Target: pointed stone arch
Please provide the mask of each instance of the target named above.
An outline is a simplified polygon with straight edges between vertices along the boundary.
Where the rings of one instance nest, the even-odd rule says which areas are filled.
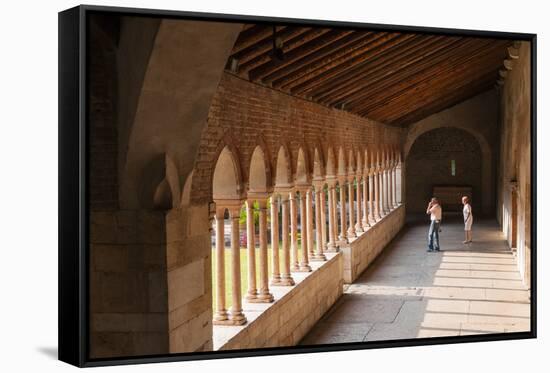
[[[327,152],[326,174],[327,177],[335,177],[337,173],[337,164],[336,159],[333,148],[332,146],[329,146]]]
[[[296,163],[295,184],[308,184],[310,180],[309,164],[308,160],[307,151],[303,146],[298,149],[298,154],[297,156]]]
[[[337,172],[339,176],[343,176],[347,175],[347,164],[345,152],[344,153],[343,147],[340,146],[338,152],[338,163],[337,161],[338,168],[338,172]]]
[[[241,198],[242,184],[240,170],[235,154],[230,150],[229,146],[225,146],[219,155],[213,172],[212,183],[212,194],[214,200],[235,200]]]
[[[313,179],[318,180],[324,179],[326,174],[325,173],[324,159],[322,150],[320,147],[316,146],[314,150],[313,165]]]
[[[293,185],[292,176],[292,164],[290,152],[287,145],[283,144],[279,147],[277,155],[275,170],[275,174],[274,183],[275,188],[288,188]]]
[[[269,159],[264,147],[258,144],[255,148],[250,159],[248,177],[248,186],[249,192],[257,193],[263,193],[269,191],[272,187],[271,173]]]

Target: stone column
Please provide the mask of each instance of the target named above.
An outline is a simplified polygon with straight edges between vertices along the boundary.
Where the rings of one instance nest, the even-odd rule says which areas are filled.
[[[325,261],[326,258],[323,252],[323,241],[322,237],[323,231],[322,226],[323,224],[321,215],[322,207],[324,203],[322,199],[322,185],[317,185],[315,192],[315,226],[316,240],[315,244],[316,251],[312,257],[312,261]]]
[[[348,238],[353,238],[357,237],[355,230],[354,213],[354,184],[353,186],[354,179],[352,178],[348,182],[348,190],[349,210],[348,208],[349,216]]]
[[[306,192],[306,216],[307,226],[306,224],[307,232],[307,238],[308,244],[307,242],[308,252],[308,258],[313,256],[315,254],[314,237],[314,232],[313,228],[314,224],[314,219],[315,219],[313,211],[313,190],[309,188]]]
[[[384,168],[382,171],[382,210],[385,216],[386,215],[388,214],[388,170]]]
[[[337,198],[336,185],[334,184],[330,192],[331,192],[332,198],[332,204],[331,208],[330,208],[333,220],[333,226],[332,228],[334,248],[335,251],[338,251],[338,247],[339,243],[338,238],[338,223]]]
[[[402,195],[402,164],[403,163],[399,162],[396,167],[396,187],[397,199],[396,199],[398,204],[402,204],[403,200]]]
[[[327,247],[327,251],[331,252],[335,252],[337,247],[336,240],[336,230],[335,207],[335,187],[334,183],[330,183],[328,187],[328,206],[329,228],[329,239]]]
[[[362,189],[361,178],[357,176],[357,187],[355,192],[356,194],[357,207],[356,210],[356,220],[355,229],[356,233],[360,233],[364,232],[363,228],[363,224],[362,220],[363,216],[362,209],[363,211],[362,194]]]
[[[272,276],[271,285],[279,285],[281,281],[280,269],[279,250],[279,206],[278,199],[276,195],[272,195],[271,200],[271,237],[272,259]]]
[[[247,233],[247,247],[248,279],[248,288],[247,293],[245,297],[246,300],[251,301],[257,299],[256,274],[255,247],[255,234],[254,211],[253,205],[255,200],[246,200],[246,211]]]
[[[324,185],[322,185],[321,188],[320,203],[321,225],[321,242],[323,251],[327,250],[327,242],[326,227],[327,223],[326,216],[326,198],[324,189]]]
[[[225,208],[217,208],[215,217],[216,225],[216,249],[215,253],[216,257],[216,276],[217,280],[215,285],[216,287],[216,306],[213,318],[213,324],[228,320],[228,314],[226,308],[226,303],[225,294],[226,290],[225,277],[225,256],[224,223],[224,216]]]
[[[245,324],[247,320],[242,311],[242,306],[241,301],[242,297],[241,290],[240,250],[239,231],[240,206],[236,206],[229,209],[231,224],[231,256],[232,288],[232,304],[230,312],[230,319],[233,325],[241,325]]]
[[[308,192],[305,190],[300,190],[299,196],[300,214],[300,222],[301,244],[301,259],[299,265],[298,271],[303,272],[307,272],[311,271],[311,267],[309,266],[308,253],[309,250],[308,245],[309,241],[308,234],[309,228],[308,230],[307,208],[306,201]]]
[[[260,275],[260,287],[257,298],[259,301],[268,303],[273,301],[273,296],[269,291],[268,262],[267,227],[267,198],[258,199],[259,209],[259,234],[260,248],[259,253]]]
[[[394,207],[398,207],[399,203],[398,204],[397,191],[397,165],[395,165],[393,169],[393,176],[394,184],[393,182],[394,188]]]
[[[378,218],[374,216],[376,215],[374,213],[375,207],[375,196],[374,191],[375,193],[375,189],[374,182],[375,184],[374,175],[372,171],[370,171],[368,176],[369,184],[369,220],[376,222]]]
[[[297,216],[297,211],[296,200],[297,196],[295,192],[290,192],[289,196],[290,198],[290,209],[291,231],[291,239],[292,261],[291,270],[296,272],[299,268],[298,259],[298,246],[297,235],[298,231]]]
[[[379,221],[382,217],[381,204],[381,192],[380,183],[381,179],[380,174],[380,170],[376,170],[374,174],[374,184],[375,188],[374,192],[375,214],[375,219]]]
[[[282,269],[281,278],[279,285],[287,286],[291,286],[295,284],[290,272],[290,251],[289,228],[289,212],[290,206],[289,197],[288,193],[282,193],[281,197],[282,211],[282,255],[283,265]]]
[[[363,176],[363,185],[362,189],[363,193],[363,212],[362,221],[363,231],[366,231],[370,226],[370,224],[369,217],[371,213],[370,208],[370,203],[368,193],[369,187],[368,176]]]
[[[344,181],[340,181],[339,185],[340,187],[340,222],[341,222],[339,239],[341,244],[347,244],[348,242],[347,237],[346,214],[346,210],[345,191],[346,187]]]
[[[394,207],[393,200],[393,170],[390,165],[390,167],[388,170],[388,181],[389,187],[388,200],[389,208],[390,212]]]

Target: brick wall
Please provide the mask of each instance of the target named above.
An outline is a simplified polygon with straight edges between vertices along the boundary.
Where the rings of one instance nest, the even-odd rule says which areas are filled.
[[[326,160],[329,146],[362,149],[369,145],[384,144],[399,144],[402,130],[351,114],[287,95],[243,80],[228,73],[224,73],[211,105],[208,117],[208,124],[203,132],[194,171],[191,199],[195,202],[203,202],[211,200],[212,186],[212,175],[218,155],[228,141],[239,151],[238,157],[243,178],[246,185],[251,155],[256,146],[261,143],[265,145],[271,169],[275,170],[276,159],[280,146],[285,144],[290,150],[294,173],[297,156],[300,146],[304,147],[310,162],[310,170],[315,146],[320,148]]]
[[[428,201],[432,194],[432,186],[437,185],[469,185],[473,187],[472,196],[472,206],[474,210],[480,212],[481,204],[481,176],[482,172],[481,161],[481,152],[479,144],[474,136],[463,130],[455,128],[440,128],[425,133],[419,137],[413,145],[407,159],[406,172],[406,194],[407,208],[409,212],[421,212],[425,210]],[[451,173],[451,162],[454,158],[456,165],[456,173],[454,177]],[[454,206],[454,210],[460,212],[460,209]],[[459,199],[456,203],[460,203]]]

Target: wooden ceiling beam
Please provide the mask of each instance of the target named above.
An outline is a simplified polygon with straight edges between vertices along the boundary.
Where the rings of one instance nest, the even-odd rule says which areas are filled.
[[[421,107],[400,117],[395,117],[391,119],[391,124],[403,127],[409,124],[414,123],[433,114],[437,113],[447,108],[451,107],[492,88],[494,81],[492,74],[489,74],[487,78],[481,80],[477,83],[469,86],[463,90],[456,90],[457,93],[448,95],[442,99],[437,99],[432,102],[428,102]]]
[[[389,34],[383,33],[368,33],[368,35],[364,38],[342,50],[340,50],[315,63],[305,64],[291,74],[274,80],[272,83],[272,87],[287,90],[299,83],[310,79],[314,76],[317,76],[321,73],[336,67],[342,63],[362,53],[382,38],[387,36]]]
[[[411,65],[416,63],[420,64],[435,63],[440,59],[439,55],[449,50],[445,48],[460,42],[461,38],[451,38],[442,36],[437,39],[432,39],[428,42],[422,44],[422,48],[417,48],[407,51],[402,51],[399,58],[392,58],[381,61],[378,68],[373,68],[369,69],[367,74],[363,74],[347,84],[343,84],[336,89],[314,98],[325,104],[332,105],[338,105],[344,102],[348,106],[355,100],[355,96],[362,95],[372,91],[368,88],[382,81],[383,84],[387,84],[401,78],[402,74],[407,74],[410,69]],[[419,54],[419,49],[425,52]],[[429,60],[425,60],[428,57],[434,58]],[[353,96],[353,100],[349,98]]]
[[[371,32],[358,31],[353,32],[341,39],[332,41],[316,51],[299,59],[292,62],[288,65],[262,78],[262,83],[273,85],[273,81],[278,80],[293,74],[304,66],[316,66],[323,63],[323,62],[334,58],[333,56],[346,51],[369,40],[373,33]]]
[[[271,37],[273,33],[273,29],[271,26],[259,25],[254,25],[246,30],[242,31],[237,38],[232,50],[231,54],[234,55],[252,47],[264,39]],[[283,26],[277,28],[278,32],[282,31],[286,28]]]
[[[273,44],[273,34],[271,34],[257,43],[237,53],[232,53],[230,57],[239,60],[239,73],[245,72],[265,62],[262,58],[269,57]],[[302,39],[300,37],[308,32],[312,32],[312,28],[296,28],[288,27],[284,29],[276,32],[276,37],[281,37],[283,41],[284,49],[288,50],[299,45]]]
[[[469,70],[469,74],[463,75],[463,71],[459,71],[448,78],[442,78],[437,82],[427,80],[411,89],[386,101],[382,104],[371,110],[358,111],[357,114],[367,116],[375,116],[376,117],[383,116],[387,122],[391,122],[392,118],[401,116],[407,112],[413,111],[425,104],[426,100],[434,100],[440,98],[444,98],[449,89],[453,91],[459,87],[474,84],[480,78],[495,71],[496,64],[500,58],[492,56],[492,61],[484,61],[483,67],[476,69],[472,69],[470,65],[464,68]]]
[[[324,34],[319,35],[310,39],[299,47],[296,48],[284,53],[284,58],[282,61],[272,60],[264,64],[248,71],[250,81],[258,81],[271,74],[289,65],[294,62],[305,58],[309,55],[323,48],[328,43],[339,41],[354,32],[350,30],[343,31],[339,30],[332,30]]]
[[[294,95],[306,96],[311,95],[314,91],[318,91],[318,87],[327,83],[337,81],[345,74],[360,66],[364,66],[366,62],[373,59],[382,54],[403,43],[412,43],[416,35],[412,34],[391,34],[387,40],[382,41],[363,53],[331,69],[298,84],[294,84],[290,91]]]
[[[467,77],[472,69],[489,60],[493,61],[495,52],[503,45],[495,45],[493,41],[487,41],[478,45],[474,50],[470,49],[462,52],[462,55],[458,55],[453,59],[437,65],[428,67],[418,75],[413,75],[393,86],[378,90],[374,95],[369,94],[362,97],[363,101],[349,108],[349,110],[359,112],[375,110],[382,105],[392,101],[396,97],[400,96],[410,91],[416,91],[418,87],[422,87],[429,85],[436,87],[438,82],[457,77],[462,73]]]

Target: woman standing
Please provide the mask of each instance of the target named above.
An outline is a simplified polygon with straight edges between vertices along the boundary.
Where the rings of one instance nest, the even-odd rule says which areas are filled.
[[[469,197],[465,196],[462,197],[462,202],[464,206],[463,210],[463,214],[465,227],[464,226],[465,236],[465,241],[463,241],[463,245],[464,244],[472,242],[472,234],[471,230],[473,221],[472,209],[470,204],[469,201]]]

